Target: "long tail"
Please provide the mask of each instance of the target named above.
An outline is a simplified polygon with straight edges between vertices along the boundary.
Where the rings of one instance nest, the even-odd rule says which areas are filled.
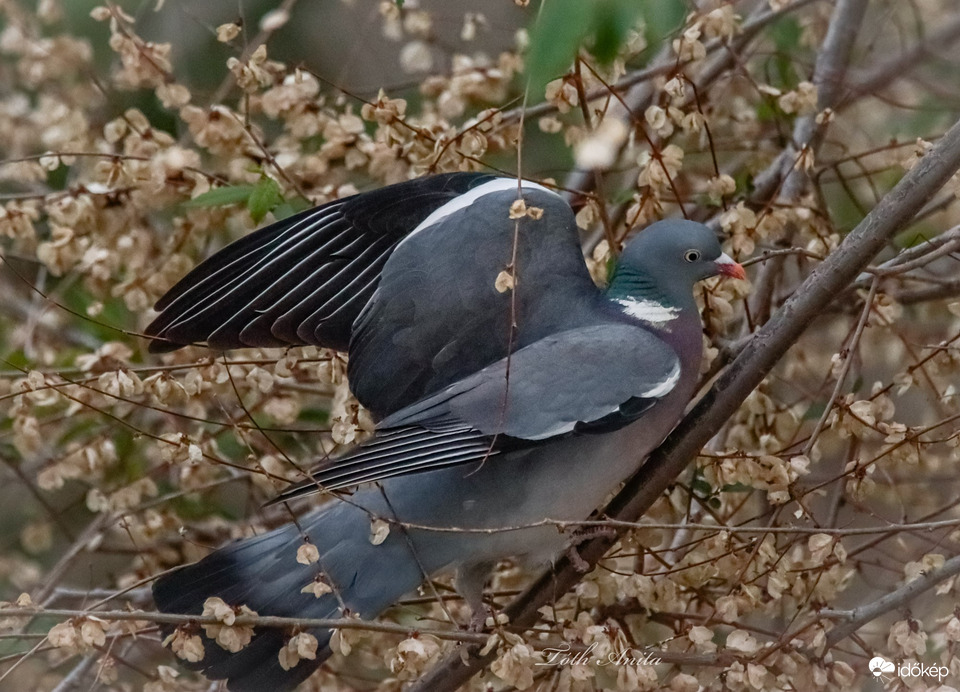
[[[291,524],[254,538],[244,539],[221,548],[195,564],[188,565],[157,580],[153,588],[154,601],[161,613],[200,614],[207,598],[218,597],[233,606],[245,605],[262,615],[309,618],[341,617],[341,602],[351,612],[370,619],[420,584],[423,578],[417,561],[404,541],[392,534],[382,545],[374,546],[369,542],[370,515],[353,505],[341,501],[301,517],[303,533]],[[280,692],[291,690],[313,673],[329,655],[330,630],[310,630],[319,642],[316,660],[302,660],[288,671],[280,666],[279,653],[292,634],[279,628],[256,628],[250,644],[233,654],[204,636],[204,658],[196,663],[180,662],[212,679],[226,679],[231,692]],[[320,561],[307,565],[297,562],[297,549],[304,544],[304,533],[318,549]],[[312,593],[302,593],[302,589],[320,577],[336,591],[318,598]]]

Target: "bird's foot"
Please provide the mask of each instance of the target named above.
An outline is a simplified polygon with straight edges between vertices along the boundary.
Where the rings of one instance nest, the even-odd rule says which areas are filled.
[[[588,526],[581,527],[574,531],[572,535],[573,545],[579,545],[586,541],[595,537],[603,537],[612,538],[616,536],[616,531],[612,527],[604,526]]]
[[[494,620],[494,613],[493,609],[485,604],[472,607],[472,612],[470,620],[467,627],[467,631],[471,633],[479,633],[486,630],[488,620]]]
[[[577,544],[572,544],[566,549],[566,554],[574,569],[580,574],[584,574],[590,571],[591,567],[590,563],[583,559],[577,549]]]
[[[566,554],[575,570],[582,574],[590,571],[591,565],[582,557],[578,551],[578,546],[587,541],[593,538],[601,536],[611,538],[616,536],[615,530],[610,527],[598,526],[591,526],[589,527],[582,527],[573,532],[570,544],[567,549]]]

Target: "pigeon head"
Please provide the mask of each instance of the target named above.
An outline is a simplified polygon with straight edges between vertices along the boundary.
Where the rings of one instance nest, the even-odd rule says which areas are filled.
[[[668,220],[655,223],[640,232],[625,245],[607,292],[608,297],[626,306],[628,302],[633,304],[646,306],[654,311],[655,305],[669,311],[693,305],[693,285],[697,282],[716,275],[724,275],[742,279],[746,277],[742,266],[724,253],[714,232],[702,224],[684,220]]]

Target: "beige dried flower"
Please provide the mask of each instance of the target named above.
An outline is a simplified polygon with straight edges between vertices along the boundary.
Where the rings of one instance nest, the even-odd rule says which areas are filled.
[[[502,270],[498,274],[494,283],[494,287],[498,293],[504,293],[511,290],[515,287],[516,283],[513,273],[507,270]]]
[[[79,653],[81,646],[80,634],[75,624],[70,621],[66,621],[54,625],[49,631],[47,635],[48,640],[53,647],[64,649],[70,653]]]
[[[558,79],[550,82],[546,85],[545,94],[546,100],[555,106],[560,113],[566,113],[579,104],[579,98],[577,90],[574,84],[565,79]]]
[[[173,633],[166,637],[163,643],[164,646],[169,646],[179,659],[194,663],[203,660],[205,654],[204,647],[201,637],[195,634],[189,634],[182,628],[178,627]]]
[[[521,690],[531,687],[534,681],[534,665],[540,658],[536,651],[528,645],[521,642],[517,642],[510,646],[493,661],[490,666],[491,672],[505,682]]]
[[[242,28],[240,24],[236,22],[230,22],[218,26],[216,30],[217,40],[224,43],[229,43],[240,34]]]
[[[254,629],[252,625],[235,625],[237,615],[250,616],[257,616],[256,612],[243,605],[236,607],[230,606],[218,597],[209,597],[204,603],[202,615],[215,617],[221,624],[206,623],[202,625],[207,636],[215,641],[219,646],[232,653],[236,653],[248,645],[253,637]]]
[[[286,644],[278,653],[280,666],[285,670],[289,670],[296,666],[300,660],[312,660],[316,659],[318,645],[318,641],[315,636],[307,632],[300,632],[289,639]]]
[[[439,643],[432,637],[419,635],[405,639],[398,644],[394,655],[389,662],[390,671],[402,679],[411,680],[421,675],[427,668],[440,651]]]
[[[381,545],[386,539],[390,532],[390,524],[385,520],[377,518],[372,520],[370,526],[370,533],[369,540],[372,545]]]
[[[416,73],[422,73],[430,71],[433,66],[433,56],[431,48],[425,41],[419,40],[414,40],[407,44],[401,49],[400,56],[400,65],[404,71],[411,74]]]
[[[308,565],[318,563],[320,556],[317,547],[312,543],[304,542],[297,549],[296,559],[298,563]]]
[[[315,598],[319,598],[325,595],[334,592],[332,588],[322,575],[318,574],[315,579],[300,590],[301,593],[311,593]]]

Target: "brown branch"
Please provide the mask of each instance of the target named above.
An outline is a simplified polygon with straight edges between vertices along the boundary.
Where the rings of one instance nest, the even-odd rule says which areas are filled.
[[[960,295],[960,279],[953,279],[945,283],[940,285],[902,291],[894,293],[893,296],[898,302],[904,305],[913,304],[950,298]]]
[[[409,529],[426,532],[475,534],[488,535],[548,526],[564,531],[574,527],[589,529],[615,528],[625,530],[711,531],[715,533],[724,532],[732,534],[758,534],[771,533],[812,535],[822,533],[841,536],[887,534],[917,531],[929,531],[941,528],[952,528],[960,526],[960,519],[954,519],[913,523],[907,522],[861,527],[831,528],[827,527],[759,526],[716,524],[689,522],[680,523],[660,522],[646,522],[608,518],[602,519],[575,521],[549,519],[506,527],[484,528],[426,525],[387,519],[390,523]]]
[[[432,636],[439,639],[474,643],[478,646],[489,643],[491,635],[484,633],[424,628],[414,628],[396,624],[366,621],[353,618],[327,619],[293,618],[273,616],[237,615],[233,625],[301,630],[306,628],[345,629],[376,632],[406,637]],[[193,624],[223,624],[214,616],[195,616],[127,610],[107,611],[63,609],[37,609],[28,607],[0,609],[4,617],[50,616],[66,620],[93,617],[103,621],[151,622],[176,625]],[[645,650],[654,654],[659,661],[666,663],[699,666],[708,666],[732,663],[738,656],[725,652],[710,654],[681,653],[649,647]],[[553,653],[559,650],[573,654],[592,652],[590,645],[562,640],[541,640],[529,643],[534,650]],[[40,649],[47,640],[44,634],[22,634],[11,638],[28,639],[40,637],[40,641],[29,651],[18,655],[18,663],[3,674],[7,674],[19,663],[38,651],[52,648]],[[507,627],[504,631],[515,629]]]
[[[410,627],[398,624],[362,620],[354,618],[302,618],[259,615],[237,615],[233,625],[272,628],[298,628],[353,629],[409,636],[415,633],[450,640],[471,642],[483,645],[489,638],[489,634],[464,632],[456,630]],[[66,619],[93,617],[108,621],[141,621],[162,624],[178,625],[191,624],[223,624],[215,615],[190,615],[132,610],[108,610],[51,609],[24,607],[0,608],[3,617],[52,617]]]

